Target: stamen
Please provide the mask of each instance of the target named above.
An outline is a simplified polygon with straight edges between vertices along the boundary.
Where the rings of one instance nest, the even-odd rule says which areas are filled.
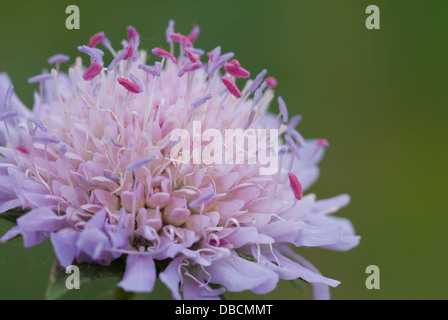
[[[117,80],[119,83],[121,85],[127,90],[130,92],[138,94],[138,93],[142,92],[141,88],[139,85],[124,78],[119,77]]]
[[[132,26],[127,26],[127,36],[130,41],[131,41],[137,37],[139,37],[139,35],[135,28]]]
[[[170,59],[173,63],[176,63],[176,58],[170,53],[160,48],[156,47],[157,48],[152,49],[152,53],[162,58],[166,58]]]
[[[126,166],[126,170],[129,171],[135,170],[153,161],[154,161],[154,157],[151,156],[151,157],[144,158],[137,160],[130,164],[131,165]]]
[[[271,88],[275,88],[278,84],[277,80],[273,77],[268,77],[270,78],[265,79],[265,81],[268,87]]]
[[[191,48],[187,48],[186,50],[185,48],[185,52],[187,56],[192,63],[200,62],[200,59],[194,55]]]
[[[238,78],[247,78],[250,76],[250,72],[240,66],[239,63],[237,64],[233,62],[238,60],[232,60],[234,61],[225,64],[224,68],[227,73]]]
[[[200,34],[200,30],[199,26],[195,25],[188,36],[187,37],[191,43],[194,43],[199,35]]]
[[[303,196],[303,192],[302,187],[296,175],[291,172],[288,175],[290,183],[290,186],[292,190],[294,195],[297,200],[301,200]]]
[[[18,111],[7,111],[0,113],[0,121],[2,121],[12,118],[16,117],[18,115]]]
[[[168,26],[166,30],[166,39],[167,43],[173,42],[170,36],[176,31],[174,31],[175,21],[171,19],[169,22]]]
[[[213,97],[212,94],[208,94],[198,99],[192,104],[194,108],[196,108],[204,104],[205,102]]]
[[[114,70],[121,61],[125,59],[124,58],[127,54],[127,52],[124,48],[113,60],[108,67],[108,71],[110,72],[110,71]]]
[[[283,120],[283,122],[288,122],[288,111],[285,103],[282,97],[280,95],[278,98],[279,110],[282,116]]]
[[[6,92],[4,107],[5,105],[5,110],[8,110],[11,105],[11,103],[12,95],[14,90],[14,86],[11,84],[10,84],[7,90],[7,94]]]
[[[296,130],[295,129],[291,129],[289,132],[294,138],[301,146],[305,146],[306,144],[306,142],[302,135]]]
[[[66,55],[60,54],[56,54],[48,59],[48,64],[60,63],[61,62],[66,62],[70,60],[70,57]]]
[[[161,69],[160,66],[161,66],[160,62],[156,62],[154,67],[145,65],[142,64],[138,65],[138,69],[140,69],[144,71],[145,73],[150,74],[155,77],[160,77],[161,73]]]
[[[198,62],[188,64],[183,68],[179,71],[178,76],[178,77],[182,77],[185,73],[194,71],[202,67],[202,63],[200,61]]]
[[[36,83],[46,81],[51,79],[52,77],[51,73],[45,73],[47,74],[42,74],[32,77],[28,78],[28,83],[33,84],[31,83]]]
[[[237,98],[241,98],[242,95],[241,92],[234,82],[229,78],[227,77],[222,77],[222,81],[232,95],[233,95]]]
[[[320,146],[325,147],[323,148],[328,148],[329,146],[329,144],[327,140],[325,139],[319,139],[317,140],[316,141],[317,145]]]
[[[294,129],[301,121],[302,120],[302,116],[300,115],[296,115],[292,117],[291,118],[287,126],[288,126],[288,130]]]
[[[262,83],[263,79],[267,72],[266,68],[265,70],[264,68],[256,77],[252,83],[249,89],[249,94],[253,93],[260,85]]]
[[[35,135],[33,136],[32,137],[32,141],[35,142],[45,144],[58,144],[60,141],[60,139],[56,137],[51,137],[43,135]]]
[[[77,46],[79,51],[89,55],[94,61],[104,64],[103,63],[102,57],[104,56],[104,52],[102,50],[95,48],[91,48],[85,45],[81,46]]]
[[[258,103],[261,99],[263,95],[263,91],[266,87],[267,86],[266,82],[263,82],[259,88],[255,91],[253,101],[254,105],[258,104]]]
[[[299,151],[296,144],[293,140],[289,135],[285,135],[284,137],[286,142],[288,146],[295,156],[297,158],[299,158]]]
[[[83,78],[85,81],[89,81],[95,78],[102,70],[103,69],[103,65],[101,63],[97,62],[95,62],[88,67],[83,74]]]
[[[96,45],[101,42],[102,42],[105,37],[105,36],[104,32],[100,32],[98,33],[97,33],[91,37],[89,42],[88,47],[92,48],[96,47]]]
[[[104,171],[103,173],[106,178],[111,180],[115,182],[119,181],[119,176],[113,173],[107,172],[109,171]]]
[[[200,206],[201,206],[215,195],[215,191],[213,190],[212,190],[207,193],[201,196],[195,200],[191,202],[190,201],[189,207],[192,209],[194,209]]]

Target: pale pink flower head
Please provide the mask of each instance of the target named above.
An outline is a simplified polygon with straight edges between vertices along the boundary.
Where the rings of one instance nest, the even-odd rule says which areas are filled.
[[[350,221],[330,215],[350,202],[347,194],[319,201],[314,195],[304,193],[318,177],[318,165],[328,144],[325,140],[305,140],[295,128],[302,117],[294,116],[289,119],[284,99],[278,98],[279,116],[267,113],[277,81],[271,77],[264,80],[267,70],[263,70],[251,80],[249,71],[229,53],[222,53],[219,46],[207,53],[193,46],[200,29],[195,26],[188,36],[175,32],[172,20],[166,32],[169,49],[155,48],[148,52],[139,50],[140,36],[134,28],[128,27],[122,50],[114,51],[103,32],[94,35],[87,46],[79,46],[82,56],[71,65],[66,56],[59,55],[50,60],[57,65],[51,72],[30,78],[30,83],[40,83],[33,110],[26,109],[15,94],[7,76],[0,73],[0,144],[0,174],[2,182],[0,193],[0,213],[13,209],[25,211],[14,227],[2,237],[3,242],[21,234],[26,248],[50,238],[59,262],[64,266],[83,262],[108,265],[115,259],[126,255],[126,270],[119,286],[129,292],[152,292],[157,277],[170,289],[175,299],[216,299],[226,291],[250,290],[261,295],[274,290],[279,279],[302,279],[315,285],[315,298],[329,298],[328,286],[337,286],[339,282],[322,276],[312,265],[293,251],[290,247],[319,247],[345,252],[359,243]],[[229,162],[221,163],[189,163],[173,156],[173,132],[179,128],[196,138],[210,128],[221,132],[232,129],[279,129],[278,170],[269,176],[260,173],[261,164]],[[107,65],[101,45],[110,51],[113,57]],[[199,142],[199,154],[210,142],[203,138]],[[194,121],[202,123],[198,133]],[[58,69],[70,65],[67,73]],[[198,146],[193,137],[191,146]]]

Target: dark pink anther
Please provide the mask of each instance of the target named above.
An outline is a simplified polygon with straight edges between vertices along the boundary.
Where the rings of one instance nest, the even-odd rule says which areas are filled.
[[[123,50],[126,50],[126,54],[123,59],[124,60],[126,60],[130,58],[133,52],[133,48],[132,44],[128,44],[126,48]]]
[[[192,42],[185,36],[179,33],[174,33],[170,35],[170,38],[175,42],[180,43],[185,47],[190,47],[192,46]]]
[[[224,68],[226,72],[235,77],[240,78],[247,78],[250,76],[250,72],[238,65],[240,63],[237,60],[233,60],[230,62],[225,64]],[[235,62],[232,61],[235,61],[239,63],[237,65]]]
[[[187,37],[191,43],[194,43],[199,35],[200,31],[200,28],[196,25],[195,25],[188,36]]]
[[[329,146],[329,142],[325,139],[319,139],[317,140],[316,141],[317,145],[321,146],[325,148],[328,148]]]
[[[277,80],[273,77],[268,77],[270,78],[265,79],[265,81],[268,87],[271,88],[275,88],[278,84]]]
[[[241,98],[242,94],[238,87],[236,85],[230,78],[226,77],[222,77],[222,81],[232,95],[233,95],[237,98]]]
[[[192,53],[190,49],[185,49],[185,52],[187,56],[192,63],[200,62],[200,59]]]
[[[99,32],[92,36],[89,42],[88,47],[93,48],[104,39],[105,35],[104,32]]]
[[[87,68],[83,74],[83,79],[87,81],[91,80],[97,76],[102,70],[103,69],[103,65],[100,63],[97,62],[93,63]]]
[[[119,77],[117,80],[119,83],[121,85],[127,90],[130,92],[135,93],[140,93],[141,91],[141,89],[139,85],[128,80],[124,78]]]
[[[231,64],[235,66],[239,67],[241,66],[240,62],[236,59],[234,59],[230,61],[229,64]]]
[[[153,54],[163,58],[167,58],[171,60],[174,63],[176,63],[176,58],[170,53],[160,48],[157,47],[151,50]]]
[[[303,196],[303,190],[301,185],[296,175],[292,173],[289,173],[288,175],[290,183],[290,186],[296,199],[299,200],[301,200]]]
[[[196,70],[202,67],[202,63],[199,61],[197,62],[191,63],[186,65],[184,68],[179,71],[178,76],[181,77],[187,72],[191,72]]]
[[[133,26],[128,26],[127,29],[127,34],[128,38],[130,41],[134,39],[135,37],[139,36],[138,32],[136,30]]]

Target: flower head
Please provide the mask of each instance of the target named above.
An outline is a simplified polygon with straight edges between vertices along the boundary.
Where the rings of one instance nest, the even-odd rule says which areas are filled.
[[[39,82],[41,88],[32,110],[26,109],[15,95],[6,75],[0,73],[0,155],[0,174],[2,181],[0,192],[0,213],[17,208],[26,212],[1,240],[6,241],[18,235],[23,237],[25,247],[35,246],[49,237],[59,261],[63,266],[84,262],[106,265],[126,254],[126,272],[118,285],[127,291],[151,292],[157,277],[170,289],[174,298],[197,299],[216,299],[225,291],[251,290],[262,295],[274,289],[279,279],[302,279],[318,287],[315,298],[328,298],[328,286],[336,286],[339,282],[322,276],[311,264],[292,251],[290,247],[320,247],[336,250],[349,250],[359,242],[349,221],[330,215],[350,201],[346,194],[323,201],[302,193],[316,180],[319,173],[317,166],[328,144],[325,140],[306,140],[294,129],[301,118],[296,116],[289,121],[285,102],[279,98],[280,112],[278,116],[267,113],[277,81],[271,77],[262,82],[268,71],[263,71],[243,86],[238,78],[248,78],[251,74],[229,53],[222,54],[220,46],[209,52],[207,61],[200,61],[203,51],[193,47],[200,30],[195,26],[187,37],[174,31],[174,22],[170,21],[166,34],[171,50],[153,48],[154,67],[146,64],[146,53],[138,51],[139,35],[133,27],[127,27],[128,39],[119,53],[113,50],[102,32],[94,35],[86,46],[79,47],[80,51],[90,56],[87,69],[79,57],[66,73],[54,69],[50,74],[30,78],[31,83]],[[261,175],[257,164],[240,163],[212,164],[208,163],[190,164],[171,157],[175,143],[170,138],[172,131],[181,128],[194,135],[193,121],[201,121],[202,129],[278,129],[283,136],[279,153],[279,169],[274,175]],[[102,45],[114,56],[108,68],[103,67],[103,50],[96,48]],[[179,57],[173,57],[173,47],[177,42],[181,49]],[[156,265],[162,261],[170,263],[157,273]],[[67,61],[61,54],[54,62]]]

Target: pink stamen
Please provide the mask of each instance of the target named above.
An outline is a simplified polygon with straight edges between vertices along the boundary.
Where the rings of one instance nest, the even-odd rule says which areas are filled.
[[[325,148],[328,148],[329,146],[329,142],[325,139],[319,139],[317,140],[316,141],[317,145],[321,146]]]
[[[187,56],[192,63],[200,62],[200,59],[194,55],[192,51],[189,49],[185,49],[185,52]]]
[[[170,53],[160,48],[156,47],[157,48],[152,49],[152,53],[162,58],[166,58],[170,59],[173,63],[176,63],[176,58]]]
[[[299,200],[301,200],[303,196],[303,190],[301,185],[296,175],[292,173],[289,173],[288,175],[290,183],[290,186],[296,199]]]
[[[270,78],[265,79],[265,81],[268,87],[271,88],[275,88],[278,84],[277,80],[273,77],[268,77]]]
[[[191,72],[196,70],[200,68],[201,68],[202,64],[200,61],[199,62],[191,63],[187,65],[182,69],[179,71],[178,76],[181,77],[187,72]]]
[[[103,65],[97,62],[95,62],[88,67],[83,74],[83,79],[87,81],[94,79],[102,70],[103,69]]]
[[[226,63],[224,67],[225,71],[231,75],[238,78],[247,78],[250,76],[250,72],[240,66],[238,62],[238,66],[236,63]],[[234,61],[236,60],[232,60],[232,62]]]
[[[104,39],[105,35],[104,32],[99,32],[92,36],[89,42],[88,47],[93,48]]]
[[[192,42],[189,39],[189,38],[179,33],[172,33],[170,36],[170,37],[173,41],[181,44],[185,47],[190,47],[192,46]]]
[[[226,77],[222,77],[222,81],[232,95],[233,95],[237,98],[241,98],[242,94],[238,87],[236,85],[230,78]]]
[[[200,33],[200,28],[196,25],[195,25],[188,36],[187,37],[190,42],[193,43],[195,42]]]
[[[119,83],[121,85],[127,90],[130,92],[135,93],[140,93],[141,91],[141,89],[139,85],[128,80],[124,78],[119,77],[117,80]]]
[[[139,37],[139,35],[135,28],[132,26],[128,26],[127,29],[127,34],[128,38],[130,41],[137,37]]]
[[[124,60],[126,60],[130,58],[133,52],[133,48],[132,44],[128,44],[124,50],[126,50],[126,54],[123,59]]]

